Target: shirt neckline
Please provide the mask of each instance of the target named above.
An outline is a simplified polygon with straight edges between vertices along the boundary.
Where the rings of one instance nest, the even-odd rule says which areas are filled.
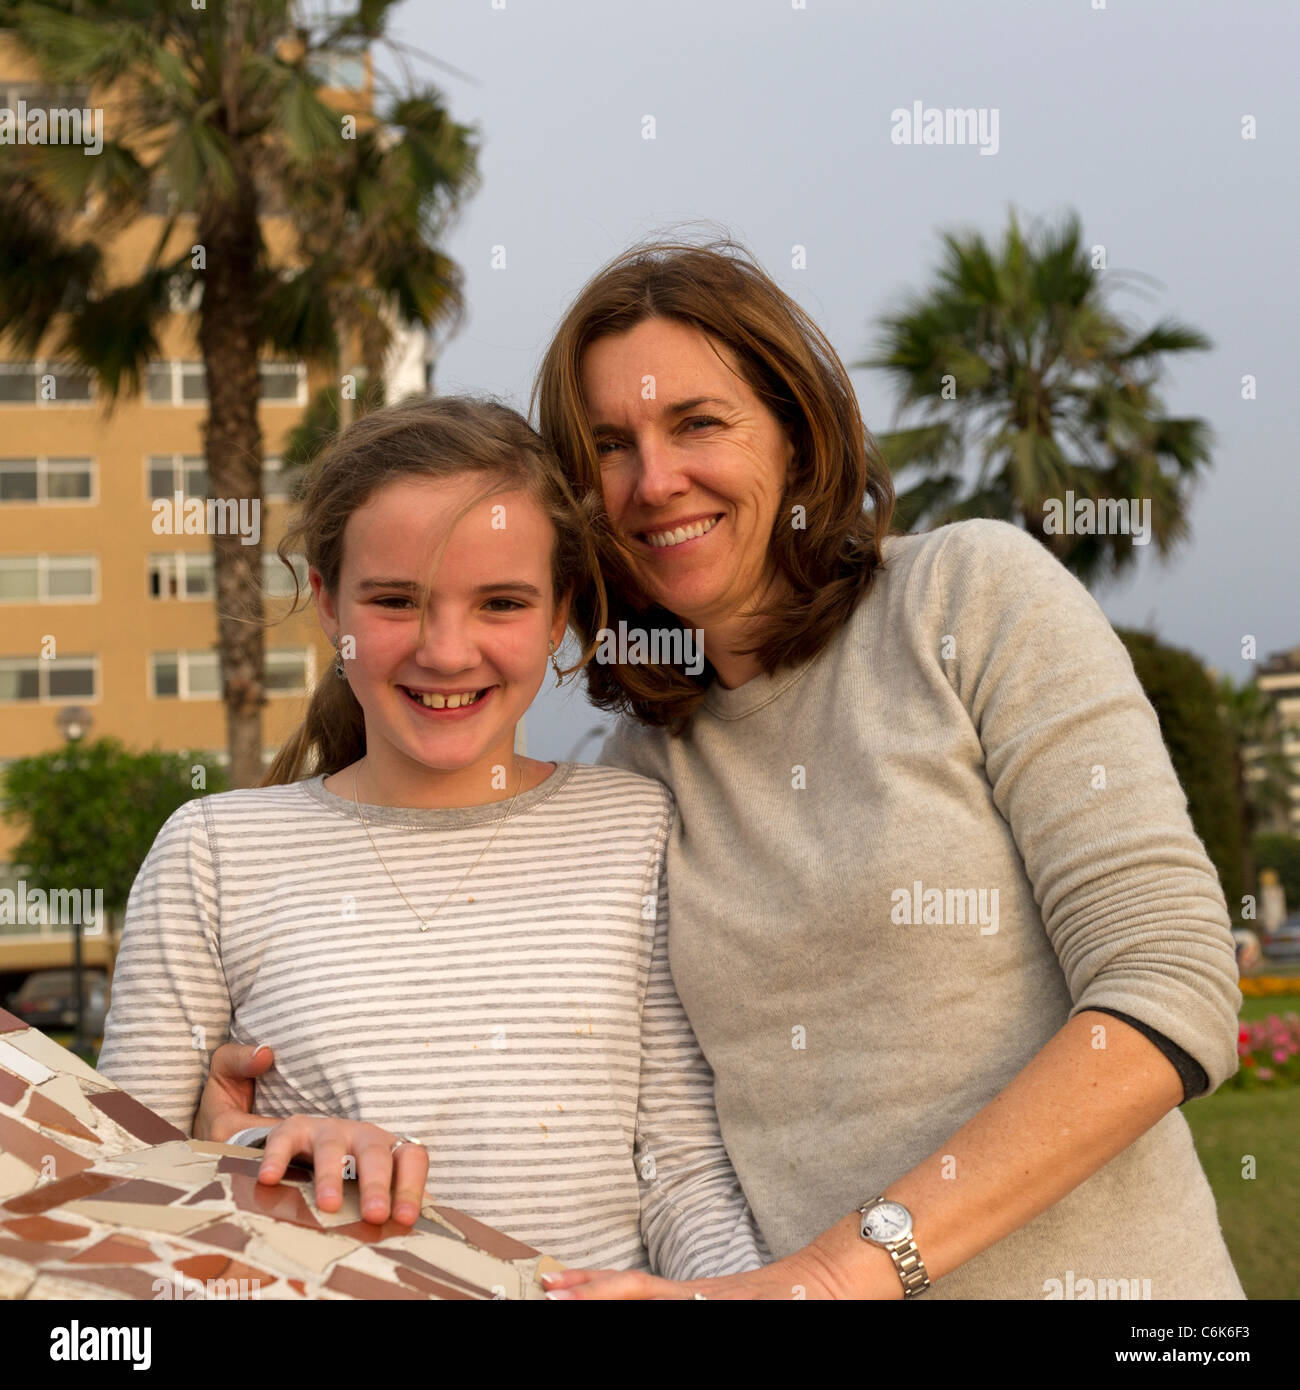
[[[365,822],[372,825],[449,830],[491,824],[502,821],[511,803],[508,799],[480,806],[435,808],[418,808],[383,806],[360,803]],[[519,794],[509,815],[513,821],[551,798],[567,783],[578,765],[567,761],[557,761],[554,771],[540,784]],[[299,782],[304,793],[330,812],[361,823],[354,798],[340,796],[324,788],[325,773]]]

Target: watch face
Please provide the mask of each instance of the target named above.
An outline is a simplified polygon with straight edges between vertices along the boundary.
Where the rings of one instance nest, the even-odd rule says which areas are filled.
[[[867,1213],[865,1221],[868,1233],[873,1240],[887,1244],[892,1243],[909,1235],[911,1230],[911,1218],[905,1207],[898,1203],[886,1201],[878,1204]]]

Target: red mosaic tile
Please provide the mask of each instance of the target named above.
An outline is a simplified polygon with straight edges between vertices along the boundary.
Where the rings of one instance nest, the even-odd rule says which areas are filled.
[[[415,1254],[399,1247],[377,1249],[375,1253],[439,1281],[450,1283],[470,1292],[486,1298],[492,1298],[491,1291],[475,1284],[460,1276],[443,1269]]]
[[[219,1277],[231,1263],[231,1256],[224,1254],[200,1253],[177,1259],[172,1262],[174,1268],[187,1277],[201,1281]]]
[[[48,1262],[62,1261],[68,1257],[69,1252],[66,1248],[56,1244],[0,1237],[0,1257],[15,1259],[25,1264],[38,1265]]]
[[[235,1173],[229,1176],[235,1206],[240,1210],[271,1217],[316,1230],[322,1229],[308,1207],[299,1188],[280,1185],[261,1185],[245,1174]]]
[[[11,1107],[15,1106],[29,1087],[29,1083],[23,1078],[17,1076],[3,1068],[0,1068],[0,1103]]]
[[[452,1208],[436,1205],[434,1209],[460,1231],[472,1245],[487,1253],[506,1260],[536,1258],[540,1252]]]
[[[287,1280],[288,1285],[296,1291],[303,1297],[307,1296],[306,1286],[303,1280],[296,1278],[291,1278]]]
[[[0,1034],[29,1029],[29,1024],[0,1007]]]
[[[103,1140],[66,1109],[38,1091],[33,1090],[22,1117],[48,1129],[53,1129],[77,1138],[100,1144]]]
[[[394,1236],[406,1237],[412,1234],[412,1225],[390,1220],[381,1225],[363,1221],[354,1222],[330,1228],[331,1233],[348,1237],[366,1244],[373,1244]]]
[[[7,1115],[0,1114],[0,1150],[17,1158],[38,1174],[45,1171],[49,1160],[53,1160],[55,1178],[63,1178],[72,1176],[91,1166],[92,1160],[81,1156],[33,1130]]]
[[[15,1196],[0,1206],[0,1212],[24,1215],[36,1214],[71,1201],[95,1197],[129,1180],[104,1174],[84,1172],[65,1179],[46,1184],[32,1191]]]
[[[60,1278],[74,1279],[78,1282],[112,1289],[134,1299],[152,1301],[159,1298],[161,1291],[156,1285],[166,1284],[169,1296],[174,1296],[174,1286],[162,1276],[155,1275],[147,1271],[129,1266],[99,1269],[77,1267],[57,1271]]]
[[[186,1233],[186,1240],[217,1246],[238,1253],[243,1251],[250,1239],[249,1234],[230,1221],[220,1221]]]
[[[41,1215],[34,1215],[0,1222],[6,1230],[23,1239],[38,1241],[64,1241],[77,1240],[91,1233],[88,1226],[57,1220]]]
[[[360,1299],[373,1300],[415,1300],[424,1301],[423,1296],[396,1283],[391,1283],[343,1266],[336,1265],[323,1287]]]
[[[142,1240],[119,1232],[108,1236],[78,1254],[68,1256],[68,1263],[105,1264],[116,1265],[120,1264],[151,1263],[157,1258],[152,1248]]]
[[[214,1180],[199,1191],[188,1197],[177,1205],[185,1205],[198,1204],[218,1200],[224,1200],[226,1195],[224,1186],[218,1181]]]
[[[149,1146],[189,1138],[182,1131],[164,1120],[124,1091],[105,1091],[88,1096],[89,1101],[123,1128]]]

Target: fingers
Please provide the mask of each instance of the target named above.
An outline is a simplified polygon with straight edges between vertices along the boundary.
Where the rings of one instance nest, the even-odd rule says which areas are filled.
[[[382,1225],[391,1215],[404,1224],[412,1224],[419,1215],[429,1163],[427,1151],[420,1145],[405,1143],[392,1152],[396,1136],[379,1127],[362,1122],[301,1115],[276,1123],[267,1139],[264,1158],[259,1173],[259,1182],[278,1183],[292,1159],[300,1155],[311,1159],[315,1172],[315,1198],[320,1211],[338,1211],[342,1205],[344,1163],[349,1153],[355,1156],[362,1220]]]
[[[429,1166],[429,1153],[422,1145],[402,1144],[392,1154],[395,1169],[393,1185],[394,1197],[393,1218],[404,1224],[413,1224],[418,1217],[425,1198],[425,1188]]]
[[[601,1270],[567,1270],[542,1276],[547,1298],[555,1300],[647,1300],[659,1297],[691,1297],[686,1286],[635,1271]]]

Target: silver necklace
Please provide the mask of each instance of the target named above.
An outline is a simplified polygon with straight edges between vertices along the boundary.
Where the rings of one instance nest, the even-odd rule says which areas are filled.
[[[501,827],[510,815],[522,785],[523,768],[521,763],[515,793],[505,814],[497,823],[492,836],[474,863],[439,906],[426,918],[417,910],[395,879],[378,848],[362,810],[358,794],[359,773],[354,769],[354,803],[373,850],[398,894],[419,923],[421,932],[428,931],[441,908],[457,893],[491,847]]]

